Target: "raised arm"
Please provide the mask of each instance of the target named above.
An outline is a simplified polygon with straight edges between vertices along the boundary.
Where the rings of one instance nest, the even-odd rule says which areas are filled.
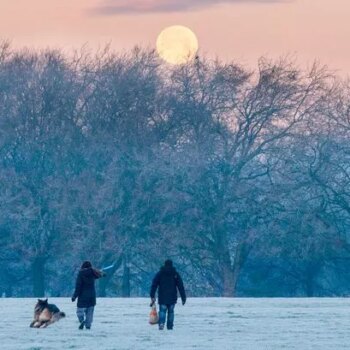
[[[93,271],[95,280],[96,279],[98,279],[106,276],[106,273],[104,271],[97,269],[94,268]]]

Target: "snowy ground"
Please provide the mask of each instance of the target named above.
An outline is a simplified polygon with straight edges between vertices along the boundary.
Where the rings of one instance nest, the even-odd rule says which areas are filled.
[[[100,350],[149,349],[166,350],[205,349],[269,350],[290,349],[329,349],[334,350],[350,348],[350,299],[190,299],[184,308],[179,303],[176,308],[175,329],[171,332],[167,331],[159,332],[156,327],[148,325],[148,299],[99,299],[95,314],[95,320],[92,331],[79,331],[74,306],[68,299],[52,299],[48,301],[56,303],[68,317],[46,329],[30,329],[29,326],[32,316],[35,299],[0,299],[0,308],[3,321],[0,325],[0,348],[4,350],[96,349]]]

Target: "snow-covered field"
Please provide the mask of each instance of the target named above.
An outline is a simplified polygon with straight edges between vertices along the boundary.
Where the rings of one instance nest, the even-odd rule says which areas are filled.
[[[350,299],[189,299],[185,307],[178,304],[176,309],[175,330],[158,332],[157,327],[148,325],[149,303],[148,299],[99,299],[95,314],[95,320],[91,331],[79,331],[74,306],[68,299],[50,299],[49,302],[55,302],[68,317],[46,329],[30,329],[29,324],[32,318],[35,299],[0,299],[0,309],[3,320],[0,324],[0,349],[6,350],[95,349],[99,350],[148,349],[166,350],[205,349],[235,349],[239,350],[250,349],[263,350],[278,349],[329,349],[333,350],[350,349]]]

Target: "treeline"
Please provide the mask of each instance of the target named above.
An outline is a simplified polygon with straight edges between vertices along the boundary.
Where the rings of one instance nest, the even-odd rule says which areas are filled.
[[[260,59],[257,71],[253,72],[239,65],[200,58],[188,65],[172,67],[162,64],[154,52],[138,49],[126,54],[117,54],[108,49],[93,53],[83,50],[69,56],[57,51],[14,50],[5,41],[0,49],[0,293],[7,296],[71,295],[75,276],[83,259],[90,259],[98,267],[115,264],[99,285],[99,296],[147,296],[151,278],[165,258],[172,258],[183,275],[190,296],[321,296],[348,295],[350,291],[349,251],[350,215],[350,99],[348,84],[316,64],[306,71],[287,59],[275,61]]]

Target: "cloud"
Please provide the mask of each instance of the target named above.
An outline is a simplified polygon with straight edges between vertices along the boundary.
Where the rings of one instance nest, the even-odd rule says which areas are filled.
[[[142,14],[146,13],[167,12],[193,11],[215,5],[223,4],[251,2],[252,3],[279,3],[289,1],[287,0],[104,0],[104,2],[94,10],[94,13],[103,15],[122,14],[136,14],[138,13]]]

